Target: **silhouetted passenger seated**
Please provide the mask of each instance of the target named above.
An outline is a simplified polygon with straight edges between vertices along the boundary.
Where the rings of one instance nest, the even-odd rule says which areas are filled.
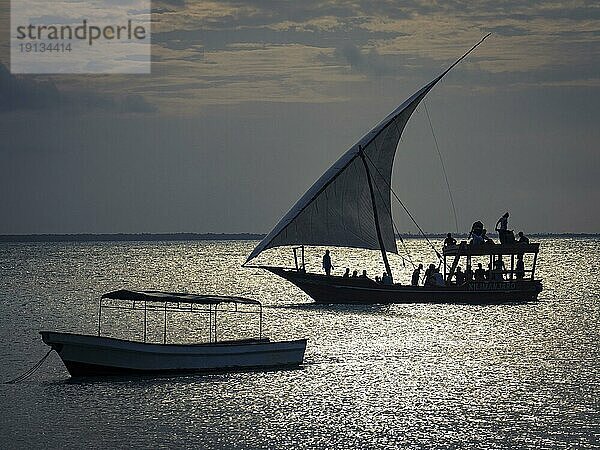
[[[367,271],[365,270],[363,270],[362,274],[358,277],[360,278],[364,278],[364,279],[368,278],[367,275]]]
[[[490,262],[487,266],[486,275],[486,279],[491,281],[492,279],[493,281],[493,274],[492,265]]]
[[[446,239],[445,237],[444,244],[442,244],[446,247],[447,246],[452,246],[456,245],[457,241],[452,237],[451,233],[448,233]]]
[[[356,278],[358,277],[358,273],[357,270],[354,270],[352,274],[352,278]]]
[[[524,264],[523,255],[517,255],[516,269],[515,271],[516,279],[523,279],[525,275],[525,271]]]
[[[375,276],[375,282],[379,283],[381,282],[381,278],[379,276]]]
[[[471,245],[476,246],[484,243],[483,234],[484,229],[482,221],[476,221],[473,225],[468,237],[471,239],[470,242]]]
[[[519,243],[529,244],[530,243],[529,238],[528,238],[524,235],[522,231],[521,230],[518,234],[519,237],[517,241]]]
[[[473,280],[474,275],[472,270],[471,265],[468,264],[466,268],[465,274],[466,282],[474,281]]]
[[[348,278],[350,277],[350,273],[349,268],[346,268],[345,272],[343,276],[343,278]]]
[[[480,245],[484,243],[484,240],[482,236],[478,235],[473,235],[471,240],[470,243],[471,245],[475,246]]]
[[[423,268],[423,265],[421,264],[420,263],[418,267],[414,269],[411,280],[411,285],[413,286],[417,286],[419,285],[420,277],[420,273]]]
[[[490,280],[495,281],[503,281],[503,277],[502,270],[497,267],[497,265],[495,265],[490,274]]]
[[[513,244],[516,242],[513,230],[507,230],[505,234],[505,244]]]
[[[477,281],[485,281],[486,277],[486,271],[482,268],[482,264],[480,263],[478,263],[478,268],[475,270],[474,275],[474,280]]]
[[[473,223],[472,228],[469,234],[469,238],[470,238],[474,236],[481,236],[484,226],[482,222],[481,221],[477,221]]]
[[[488,236],[487,235],[487,230],[485,229],[484,228],[481,236],[485,244],[495,244],[495,242]]]
[[[382,278],[382,284],[387,285],[392,285],[392,279],[388,274],[387,272],[384,272]]]
[[[430,286],[434,284],[433,281],[433,277],[435,270],[435,266],[434,264],[430,264],[428,268],[425,272],[424,283],[425,286]]]
[[[494,269],[493,280],[496,281],[503,281],[504,279],[503,274],[506,269],[505,265],[501,257],[499,257],[494,263]]]
[[[457,286],[459,286],[465,283],[466,281],[466,276],[465,272],[462,271],[461,266],[458,266],[455,273],[455,278]]]
[[[438,268],[436,268],[433,277],[433,281],[435,286],[445,286],[444,278],[443,277]]]

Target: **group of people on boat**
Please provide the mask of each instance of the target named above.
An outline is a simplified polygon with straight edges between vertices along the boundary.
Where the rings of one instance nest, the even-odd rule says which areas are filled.
[[[423,281],[424,286],[445,286],[445,282],[440,270],[439,265],[437,268],[434,264],[430,264],[427,270],[425,270],[424,279],[424,283]],[[414,270],[412,278],[415,278]]]
[[[453,276],[453,280],[445,281],[443,276],[440,271],[440,267],[430,264],[424,273],[423,280],[423,286],[444,286],[451,284],[459,286],[472,281],[503,281],[506,268],[504,263],[501,257],[495,260],[493,269],[489,263],[487,270],[483,268],[482,263],[478,263],[477,268],[473,271],[469,264],[464,272],[461,266],[457,266]],[[515,276],[517,280],[524,278],[525,272],[523,255],[518,253],[517,257],[515,271]],[[419,286],[421,283],[421,274],[424,268],[423,264],[418,264],[413,271],[411,278],[411,286]],[[367,274],[367,270],[363,270],[360,275],[356,269],[350,274],[350,268],[346,268],[342,277],[356,279],[370,279]],[[330,276],[333,267],[329,250],[327,250],[323,258],[323,266],[328,276]],[[387,272],[383,272],[382,277],[376,275],[374,281],[386,285],[394,284],[392,278]]]
[[[423,286],[434,286],[461,285],[473,281],[503,281],[506,268],[501,255],[492,264],[488,264],[488,268],[484,269],[482,263],[478,263],[477,267],[474,271],[469,263],[464,271],[461,266],[457,266],[450,280],[445,280],[440,271],[440,267],[430,264],[422,276],[423,264],[419,264],[414,268],[411,278],[411,286],[419,286],[422,280]],[[521,230],[516,240],[512,230],[508,230],[508,223],[509,213],[505,212],[497,221],[495,229],[498,233],[501,244],[521,243],[529,245],[529,240]],[[487,231],[481,221],[476,221],[473,225],[468,237],[470,245],[494,244],[494,240],[487,236]],[[524,278],[525,272],[523,254],[517,254],[514,274],[517,280]],[[342,278],[369,279],[366,269],[359,276],[358,269],[350,273],[350,268],[346,268]],[[323,259],[323,269],[328,277],[333,269],[330,251],[326,250]],[[375,276],[374,282],[390,285],[394,283],[390,273],[384,272],[381,277]],[[444,247],[449,247],[457,245],[457,240],[448,232],[443,243]]]
[[[529,240],[521,230],[519,232],[516,239],[513,230],[508,230],[508,224],[509,212],[505,212],[498,220],[495,226],[495,230],[498,234],[500,244],[505,244],[522,243],[529,244]],[[492,238],[487,235],[487,231],[481,221],[477,221],[473,223],[473,225],[468,237],[470,245],[491,244],[495,244]],[[456,241],[452,238],[450,232],[444,243],[444,245],[456,245]],[[447,242],[455,241],[450,244],[446,244],[446,240]]]
[[[477,263],[477,268],[473,271],[469,264],[464,272],[460,265],[456,269],[452,283],[459,286],[467,282],[474,281],[504,281],[505,279],[504,275],[506,271],[506,267],[501,257],[494,262],[494,268],[489,263],[487,269],[484,269],[482,263]],[[524,278],[525,272],[524,263],[522,254],[518,254],[515,269],[515,278],[518,280]]]
[[[350,269],[348,268],[346,268],[344,273],[343,278],[368,278],[366,270],[363,270],[361,275],[358,275],[358,271],[356,270],[353,271],[352,275],[350,275]]]
[[[471,265],[467,265],[465,272],[461,266],[457,266],[452,279],[446,282],[440,272],[440,268],[431,263],[425,271],[423,281],[423,286],[445,286],[449,284],[459,286],[472,281],[505,281],[504,275],[506,271],[505,265],[501,257],[495,261],[493,269],[489,263],[487,270],[483,268],[482,263],[478,263],[477,268],[473,271]],[[525,271],[523,255],[518,253],[514,273],[517,280],[523,279],[525,275]],[[411,286],[420,286],[421,272],[424,266],[420,263],[414,270],[412,274],[411,281]]]
[[[330,251],[326,250],[323,256],[322,265],[325,272],[327,276],[331,276],[331,272],[334,268],[332,263]],[[370,279],[369,278],[366,270],[362,270],[362,272],[359,276],[358,270],[353,270],[352,274],[350,274],[350,268],[346,268],[344,273],[342,277],[345,278]],[[379,283],[392,285],[393,283],[392,277],[387,272],[383,272],[382,277],[376,276],[375,281]]]
[[[362,270],[362,273],[359,275],[357,270],[354,270],[350,275],[350,269],[346,268],[344,273],[342,277],[344,278],[363,279],[369,279],[367,274],[367,270]],[[387,272],[383,272],[382,277],[376,276],[375,277],[374,281],[383,284],[389,284],[387,285],[393,284],[392,278]]]

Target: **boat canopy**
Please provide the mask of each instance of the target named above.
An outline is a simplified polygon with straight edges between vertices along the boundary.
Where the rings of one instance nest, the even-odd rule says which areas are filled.
[[[437,77],[408,98],[340,157],[307,191],[248,256],[246,264],[266,249],[288,245],[324,245],[381,250],[387,264],[386,252],[397,253],[397,249],[391,210],[391,186],[392,168],[397,146],[407,122],[416,108],[430,90],[455,66],[487,37],[483,39]]]
[[[475,245],[469,244],[460,244],[443,247],[443,254],[446,256],[475,256],[498,255],[538,254],[540,245],[539,243],[528,243],[496,244],[492,245],[484,243],[484,244]]]
[[[174,293],[158,291],[142,291],[119,290],[106,293],[100,297],[104,299],[142,301],[161,302],[165,303],[169,302],[195,304],[214,305],[225,303],[234,303],[241,304],[262,305],[259,301],[242,297],[234,296],[209,295],[180,293]]]

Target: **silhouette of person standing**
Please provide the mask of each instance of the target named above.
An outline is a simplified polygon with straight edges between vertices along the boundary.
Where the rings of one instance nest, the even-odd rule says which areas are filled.
[[[333,266],[331,260],[330,251],[328,250],[327,249],[323,257],[323,262],[322,264],[324,269],[327,276],[330,276]]]
[[[420,273],[423,268],[423,265],[421,264],[420,263],[418,267],[414,269],[411,280],[411,285],[413,286],[417,286],[419,285],[420,277]]]
[[[508,226],[508,222],[509,214],[507,211],[503,216],[501,216],[497,222],[495,227],[495,231],[497,231],[499,235],[500,243],[503,244],[507,243]]]

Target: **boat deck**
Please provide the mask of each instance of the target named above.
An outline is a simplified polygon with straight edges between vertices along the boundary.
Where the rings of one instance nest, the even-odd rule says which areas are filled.
[[[499,255],[515,255],[528,253],[531,254],[535,254],[539,253],[540,243],[531,243],[491,244],[485,243],[477,245],[470,244],[463,241],[463,242],[456,245],[443,247],[443,252],[444,256],[476,256]]]

